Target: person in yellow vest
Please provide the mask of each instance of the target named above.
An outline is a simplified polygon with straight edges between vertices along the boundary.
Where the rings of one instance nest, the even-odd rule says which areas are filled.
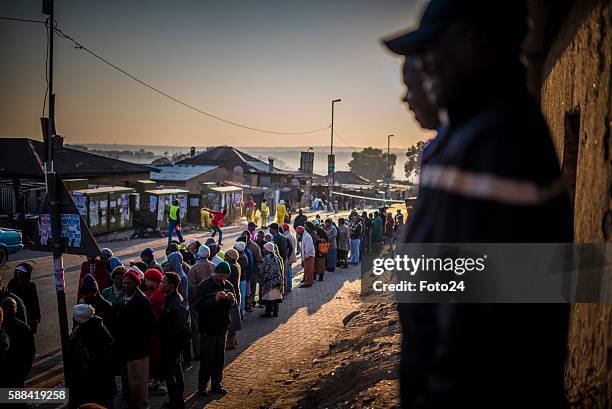
[[[179,203],[178,199],[173,199],[170,208],[169,206],[168,221],[168,226],[169,230],[168,237],[168,244],[171,244],[173,234],[175,231],[180,243],[185,242],[181,232],[180,211]]]
[[[212,230],[212,226],[211,221],[212,218],[210,214],[206,209],[202,208],[200,212],[201,216],[201,227],[209,230]]]
[[[270,214],[270,210],[268,205],[267,204],[267,200],[264,198],[261,203],[260,208],[261,222],[261,226],[262,228],[266,228],[267,226]]]
[[[247,220],[247,222],[252,222],[253,220],[256,208],[256,205],[252,197],[251,195],[245,205],[245,212]]]
[[[277,205],[276,214],[276,220],[277,224],[281,225],[284,224],[285,217],[288,215],[285,204],[284,200],[280,200],[279,204]]]

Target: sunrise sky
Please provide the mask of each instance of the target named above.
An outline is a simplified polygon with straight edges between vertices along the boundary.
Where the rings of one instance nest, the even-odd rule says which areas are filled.
[[[340,146],[384,146],[387,134],[396,134],[392,142],[395,147],[408,146],[425,136],[400,99],[405,91],[400,78],[400,59],[387,53],[380,44],[381,37],[415,26],[424,0],[266,1],[98,1],[56,0],[56,18],[61,29],[92,50],[152,85],[201,109],[235,122],[276,131],[299,131],[323,128],[331,122],[331,99],[342,98],[336,106],[336,128],[348,143],[336,137],[334,143]],[[170,101],[133,81],[62,39],[56,38],[55,90],[57,95],[57,130],[70,143],[123,143],[153,145],[203,146],[221,144],[240,146],[280,146],[329,145],[329,130],[306,136],[269,135],[237,128],[204,116]],[[42,24],[0,21],[0,48],[3,52],[0,67],[0,136],[41,138],[40,125],[45,89],[45,28]],[[43,19],[40,0],[0,2],[0,16]]]

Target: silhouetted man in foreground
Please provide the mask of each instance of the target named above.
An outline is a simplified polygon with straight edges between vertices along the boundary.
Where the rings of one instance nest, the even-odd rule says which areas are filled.
[[[417,30],[385,42],[386,46],[398,55],[420,56],[420,66],[429,100],[437,109],[443,130],[423,160],[418,199],[409,221],[405,241],[413,243],[484,243],[541,242],[560,243],[572,241],[571,218],[568,198],[560,187],[560,170],[549,133],[537,105],[526,89],[524,69],[519,60],[521,43],[527,31],[526,3],[521,1],[492,2],[487,1],[431,0]],[[403,333],[401,372],[402,408],[429,408],[467,407],[472,408],[567,407],[563,386],[563,379],[569,309],[567,305],[491,304],[399,304]]]

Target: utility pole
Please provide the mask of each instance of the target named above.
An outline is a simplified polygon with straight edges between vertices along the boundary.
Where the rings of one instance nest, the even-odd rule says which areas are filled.
[[[328,178],[329,188],[328,209],[330,204],[333,206],[333,194],[332,196],[334,181],[334,177],[333,177],[335,170],[335,158],[333,152],[334,127],[334,104],[337,102],[341,102],[341,99],[332,100],[331,127],[330,155],[328,157]]]
[[[390,156],[390,139],[395,135],[391,134],[387,136],[388,140],[387,162],[387,182],[387,196],[390,197],[390,191],[389,193],[391,177]]]
[[[65,293],[64,269],[62,256],[63,244],[61,237],[61,221],[60,206],[57,193],[57,175],[54,168],[54,164],[55,104],[55,96],[53,92],[54,33],[55,24],[54,15],[54,0],[42,0],[42,11],[49,16],[47,20],[48,36],[48,115],[48,124],[46,128],[46,173],[47,193],[51,230],[51,239],[58,311],[65,381],[68,370],[67,354],[68,338],[68,322]]]

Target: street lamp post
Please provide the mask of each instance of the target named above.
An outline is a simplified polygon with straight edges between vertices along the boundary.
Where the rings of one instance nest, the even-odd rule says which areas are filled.
[[[387,136],[388,141],[387,162],[387,184],[387,196],[391,197],[390,196],[390,191],[389,193],[391,177],[390,156],[390,139],[395,135],[391,134]]]
[[[328,160],[328,178],[329,188],[328,209],[330,204],[333,206],[333,195],[332,195],[334,180],[333,176],[335,169],[335,158],[333,154],[334,125],[334,104],[337,102],[341,102],[341,99],[332,100],[332,105],[331,128],[330,153]]]

